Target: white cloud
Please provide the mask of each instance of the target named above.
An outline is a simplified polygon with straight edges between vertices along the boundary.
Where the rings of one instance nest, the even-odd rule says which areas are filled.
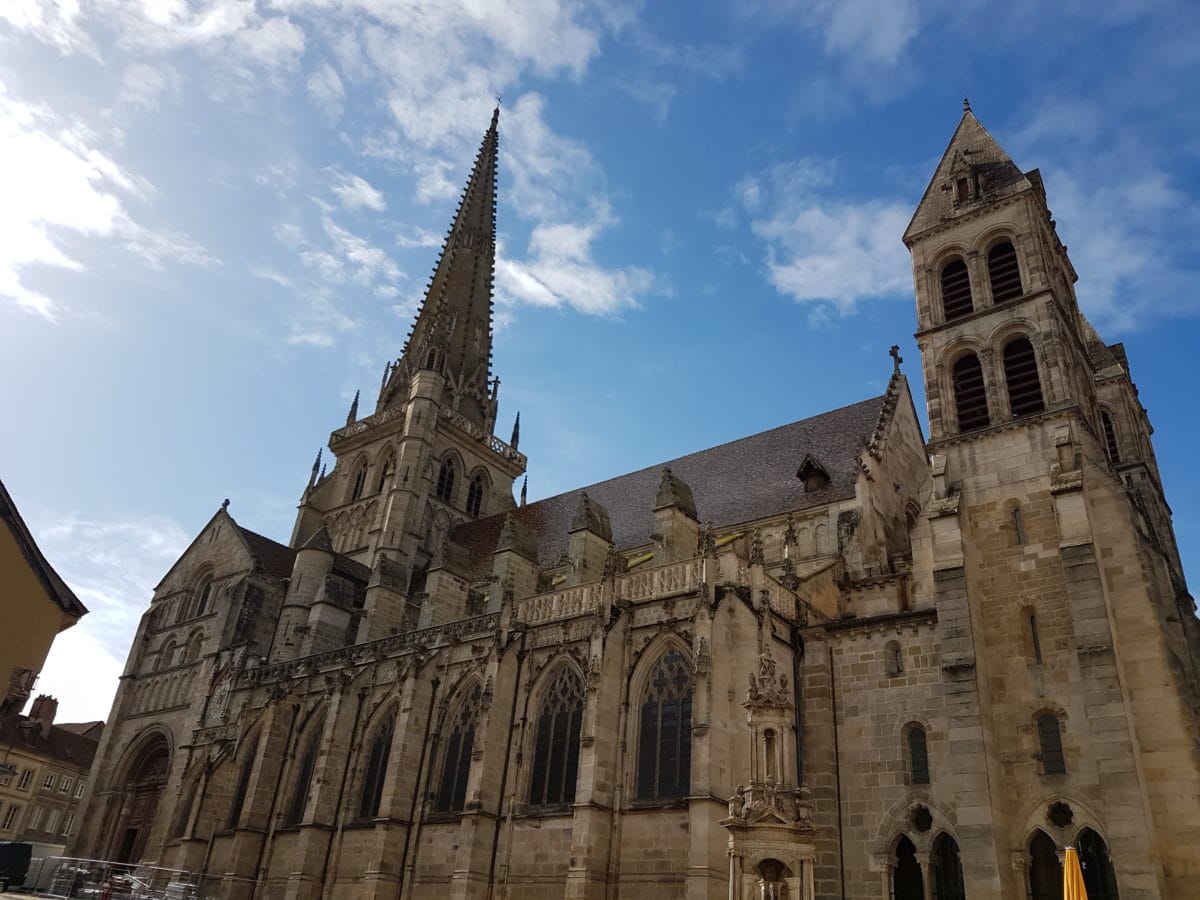
[[[58,0],[51,2],[44,0],[5,0],[0,6],[0,18],[19,30],[27,33],[65,53],[78,51],[94,56],[98,55],[91,40],[79,23],[81,8],[79,0]]]
[[[851,60],[857,65],[894,66],[900,61],[906,48],[919,31],[920,18],[917,0],[764,0],[749,8],[775,22],[800,26],[819,35],[828,54]]]
[[[605,268],[594,259],[591,245],[607,222],[597,221],[585,225],[571,224],[552,224],[536,226],[531,234],[527,260],[510,259],[498,252],[496,279],[498,299],[510,303],[518,302],[550,307],[568,306],[580,312],[592,315],[614,315],[623,309],[639,306],[639,298],[651,290],[654,284],[654,276],[648,271],[637,267]]]
[[[336,70],[327,63],[323,62],[314,69],[306,84],[307,94],[328,121],[336,122],[342,115],[345,92],[342,82]]]
[[[181,81],[179,73],[170,65],[163,63],[152,66],[144,63],[136,63],[127,67],[122,78],[122,86],[117,102],[118,106],[133,109],[157,111],[159,107],[159,99],[165,92],[174,93],[178,91]]]
[[[30,525],[43,552],[89,610],[77,625],[57,637],[36,688],[59,699],[59,721],[84,721],[107,718],[127,652],[141,615],[148,607],[154,588],[191,540],[173,520],[152,514],[105,520],[77,514],[30,516]]]
[[[377,211],[383,211],[386,205],[382,193],[361,177],[338,170],[334,170],[331,189],[345,209],[351,209],[368,208]]]

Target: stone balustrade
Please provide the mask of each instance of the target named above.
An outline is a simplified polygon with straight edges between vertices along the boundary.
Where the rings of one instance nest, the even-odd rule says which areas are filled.
[[[329,441],[330,448],[337,454],[336,445],[343,443],[349,439],[381,425],[398,420],[402,429],[405,415],[403,407],[399,406],[393,406],[332,432]]]
[[[489,433],[453,409],[443,406],[440,411],[441,416],[467,435],[485,445],[493,452],[524,470],[527,463],[527,457],[494,435]]]
[[[616,595],[633,603],[696,590],[701,583],[703,559],[695,558],[657,567],[641,572],[628,573],[617,577],[616,584]]]

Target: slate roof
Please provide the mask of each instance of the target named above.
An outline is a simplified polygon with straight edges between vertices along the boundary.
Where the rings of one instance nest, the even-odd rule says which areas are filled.
[[[8,527],[27,562],[50,597],[65,613],[78,619],[87,613],[87,609],[66,584],[42,554],[4,484],[0,480],[0,520]]]
[[[0,744],[21,747],[50,758],[77,766],[85,770],[89,769],[98,747],[99,735],[92,737],[76,733],[65,727],[52,725],[46,738],[41,736],[41,723],[26,716],[17,714],[0,719]]]
[[[883,395],[552,497],[512,510],[512,514],[529,525],[537,535],[539,564],[553,567],[568,547],[568,533],[582,490],[608,510],[615,546],[622,550],[650,544],[655,499],[665,466],[691,488],[700,520],[724,527],[853,497],[859,451],[872,433],[885,406]],[[450,538],[468,549],[474,575],[490,574],[492,556],[507,512],[458,526]],[[831,477],[829,486],[808,494],[796,473],[807,454],[820,462]]]
[[[271,539],[238,525],[240,531],[252,554],[262,567],[263,573],[276,578],[291,578],[296,551]]]

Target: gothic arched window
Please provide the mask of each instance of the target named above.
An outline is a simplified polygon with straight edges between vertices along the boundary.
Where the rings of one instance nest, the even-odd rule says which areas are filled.
[[[1116,432],[1112,419],[1107,411],[1101,410],[1101,418],[1104,437],[1106,455],[1110,464],[1117,465],[1120,461],[1120,455]]]
[[[569,666],[561,666],[550,683],[537,721],[529,796],[529,802],[534,805],[548,805],[573,802],[575,797],[580,741],[580,732],[584,699],[583,683],[577,672]]]
[[[198,617],[204,615],[207,610],[211,598],[212,588],[212,578],[208,577],[203,580],[196,592],[196,599],[192,617]]]
[[[1012,416],[1015,418],[1040,412],[1045,408],[1035,354],[1032,344],[1027,338],[1020,337],[1011,341],[1005,346],[1003,356],[1005,376]]]
[[[1010,241],[1004,241],[995,245],[988,253],[987,262],[993,302],[998,303],[1020,297],[1023,293],[1016,250]]]
[[[965,432],[985,427],[990,424],[985,384],[981,365],[977,356],[968,353],[953,364],[952,375],[956,413],[959,431]]]
[[[285,826],[299,825],[303,819],[309,796],[309,789],[314,775],[322,728],[319,726],[311,729],[311,733],[299,758],[299,764],[290,799],[283,822]]]
[[[1118,891],[1115,873],[1109,849],[1104,840],[1091,828],[1083,828],[1076,839],[1088,900],[1118,900]]]
[[[960,258],[955,258],[947,263],[941,270],[941,288],[945,321],[952,321],[973,313],[973,304],[968,270],[965,261]]]
[[[933,881],[933,897],[937,900],[965,900],[965,888],[960,853],[957,843],[949,834],[942,831],[933,842],[930,864]]]
[[[479,516],[485,491],[485,483],[483,473],[478,473],[472,479],[468,489],[466,506],[468,514],[472,516]]]
[[[1059,719],[1054,713],[1048,712],[1040,715],[1037,719],[1037,729],[1044,774],[1066,774],[1066,768]]]
[[[663,653],[650,673],[642,699],[639,728],[637,783],[637,800],[673,799],[686,796],[690,788],[692,713],[692,681],[691,662],[678,649],[670,648]]]
[[[456,469],[453,457],[449,456],[442,462],[436,485],[436,496],[446,502],[450,502],[453,498],[456,475]]]
[[[1059,860],[1055,843],[1045,832],[1039,829],[1035,833],[1029,844],[1030,861],[1029,872],[1029,895],[1032,900],[1061,900],[1063,893],[1062,867]]]
[[[927,745],[927,738],[925,730],[921,725],[913,723],[907,730],[907,743],[910,780],[910,784],[930,784],[930,772]]]
[[[350,502],[356,501],[362,497],[365,491],[368,463],[364,460],[357,465],[353,479],[350,498]]]
[[[249,746],[244,755],[226,827],[233,828],[238,826],[244,805],[257,753],[259,742],[257,735]]]
[[[475,732],[480,711],[481,689],[477,684],[461,704],[448,725],[450,733],[446,743],[446,749],[436,807],[437,812],[456,812],[464,809]]]
[[[379,726],[371,743],[367,764],[363,779],[358,815],[362,818],[372,818],[379,814],[381,800],[394,732],[395,716],[389,715],[383,724]]]
[[[896,900],[924,900],[924,880],[921,866],[917,859],[915,846],[907,836],[901,836],[897,843],[895,854],[895,864],[892,874],[892,897]]]
[[[391,478],[395,471],[396,464],[394,452],[389,450],[380,468],[380,474],[376,493],[383,491],[389,479]]]

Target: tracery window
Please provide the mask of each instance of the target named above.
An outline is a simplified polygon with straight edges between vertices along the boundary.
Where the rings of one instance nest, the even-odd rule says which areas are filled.
[[[692,713],[692,674],[690,660],[674,647],[663,653],[650,673],[642,699],[639,728],[637,784],[637,800],[673,799],[686,796],[690,788]]]
[[[970,315],[974,311],[968,270],[964,259],[956,258],[946,263],[941,272],[941,284],[944,318],[948,322]]]
[[[362,818],[372,818],[379,814],[381,800],[394,732],[395,719],[393,715],[389,715],[384,723],[380,725],[371,744],[368,760],[364,775],[358,815]]]
[[[291,796],[284,819],[284,825],[288,826],[300,824],[306,809],[309,796],[309,790],[314,774],[322,727],[314,727],[302,753]]]
[[[574,802],[578,767],[582,714],[584,702],[584,689],[582,680],[576,671],[568,666],[562,666],[548,686],[537,722],[529,796],[529,803],[537,806]]]
[[[485,490],[484,476],[480,473],[475,475],[470,484],[468,489],[466,507],[468,513],[472,516],[479,516]]]
[[[353,480],[350,498],[350,502],[356,501],[363,496],[365,489],[367,474],[367,464],[364,459],[358,466],[355,472]]]
[[[990,424],[985,385],[982,368],[978,357],[973,354],[967,354],[954,363],[952,374],[956,412],[959,431],[965,432],[985,427]]]
[[[1040,715],[1037,720],[1037,729],[1043,766],[1043,773],[1047,775],[1067,773],[1063,749],[1060,724],[1057,716],[1053,713],[1048,712]]]
[[[1045,408],[1033,345],[1027,338],[1020,337],[1011,341],[1005,346],[1003,355],[1005,376],[1012,416],[1015,418],[1040,412]]]
[[[1010,241],[1004,241],[995,245],[988,253],[987,261],[990,284],[994,303],[999,303],[1020,297],[1023,293],[1016,250]]]
[[[907,730],[907,741],[909,760],[910,784],[930,784],[930,773],[927,744],[927,736],[924,728],[918,724],[913,724]]]
[[[474,738],[480,712],[481,688],[476,684],[461,704],[448,724],[450,731],[446,744],[446,749],[436,807],[437,812],[456,812],[464,809]]]
[[[376,493],[381,492],[385,489],[387,483],[394,473],[396,465],[395,457],[395,453],[389,450],[380,469],[380,474]]]
[[[247,749],[244,756],[227,822],[227,827],[234,828],[239,824],[256,758],[259,742],[257,735]]]
[[[442,463],[439,473],[436,488],[436,497],[448,503],[453,499],[453,495],[456,475],[456,470],[453,457],[447,457]]]

